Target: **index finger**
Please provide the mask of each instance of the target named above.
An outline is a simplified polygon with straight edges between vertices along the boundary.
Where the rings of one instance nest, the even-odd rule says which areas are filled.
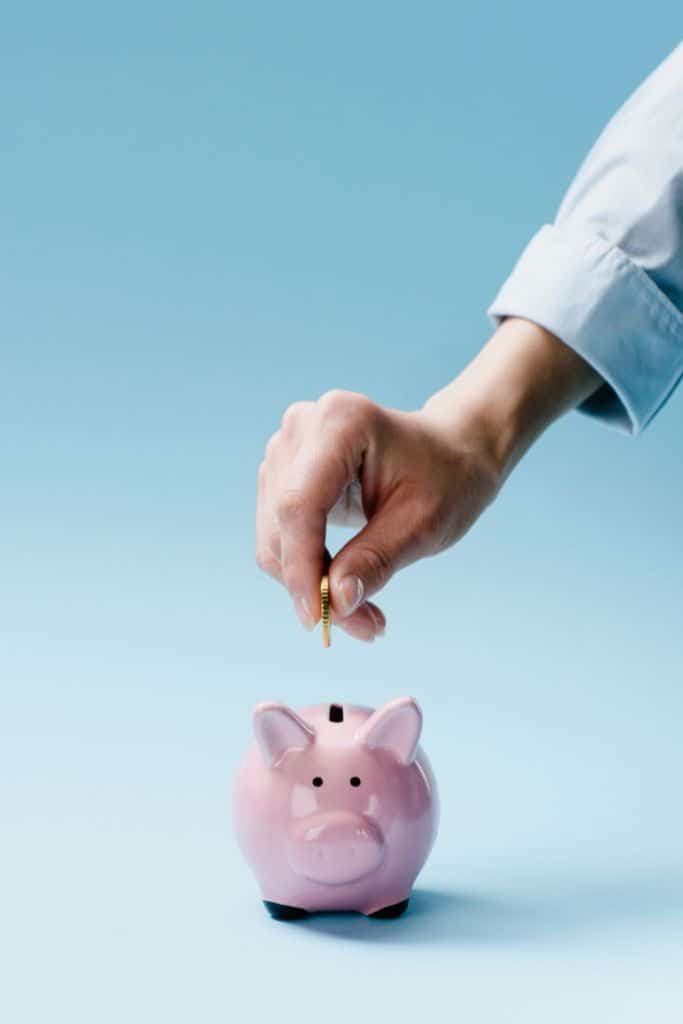
[[[357,463],[335,450],[331,438],[325,444],[319,436],[313,443],[300,450],[293,463],[284,470],[279,482],[279,492],[275,504],[280,533],[282,574],[284,584],[295,602],[313,624],[318,621],[320,614],[320,580],[330,561],[325,548],[327,514],[337,501],[344,488],[354,478]]]

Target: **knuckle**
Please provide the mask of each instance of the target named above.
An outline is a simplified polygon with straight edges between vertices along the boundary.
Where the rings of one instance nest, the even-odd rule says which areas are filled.
[[[274,531],[269,538],[268,548],[269,554],[279,562],[281,558],[281,542],[279,532]]]
[[[279,430],[272,435],[267,443],[265,451],[265,461],[272,460],[276,454],[281,442],[281,435]]]
[[[307,407],[307,403],[300,401],[291,404],[285,411],[282,418],[282,431],[288,433],[292,431],[300,421],[303,413]]]
[[[373,581],[373,589],[380,589],[387,583],[393,572],[391,559],[383,549],[375,544],[364,548],[362,554],[369,576]]]
[[[352,392],[346,391],[342,389],[333,389],[324,393],[319,400],[319,410],[326,416],[332,416],[345,415],[353,404],[354,400],[357,396]]]
[[[286,490],[280,497],[277,503],[277,517],[280,522],[288,523],[300,518],[305,510],[305,502],[303,494],[299,491],[295,490]]]
[[[328,412],[340,407],[344,404],[348,393],[341,389],[331,389],[322,394],[318,402],[319,407],[321,411]]]
[[[273,554],[269,551],[259,547],[256,552],[256,563],[259,569],[271,576],[278,577],[280,570],[280,564]]]
[[[321,414],[325,419],[340,421],[351,427],[356,427],[361,423],[367,422],[377,408],[374,402],[362,394],[338,389],[334,389],[323,394],[319,400],[318,405]]]

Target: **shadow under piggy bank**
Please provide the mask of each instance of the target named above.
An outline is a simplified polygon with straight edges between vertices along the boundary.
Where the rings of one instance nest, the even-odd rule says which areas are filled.
[[[294,923],[299,927],[333,937],[355,941],[387,943],[456,942],[494,934],[499,940],[504,933],[513,934],[516,929],[515,916],[504,905],[491,898],[469,894],[443,890],[416,889],[412,893],[407,907],[400,918],[371,918],[361,914],[341,912],[320,912],[309,915]]]
[[[662,865],[637,872],[608,876],[598,872],[548,878],[534,889],[522,886],[488,894],[417,888],[413,891],[406,912],[398,920],[373,920],[358,914],[342,913],[321,913],[313,915],[295,925],[333,938],[380,944],[533,945],[550,941],[560,942],[602,931],[630,933],[640,926],[658,926],[683,932],[683,872],[678,866]]]

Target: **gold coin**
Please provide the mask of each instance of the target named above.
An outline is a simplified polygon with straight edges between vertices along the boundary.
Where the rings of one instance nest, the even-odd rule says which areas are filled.
[[[324,647],[329,647],[331,643],[330,603],[329,588],[329,579],[327,575],[324,575],[321,580],[320,588],[321,604],[321,617],[323,644]]]

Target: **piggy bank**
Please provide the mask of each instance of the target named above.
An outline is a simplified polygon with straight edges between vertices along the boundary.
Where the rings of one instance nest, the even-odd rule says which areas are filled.
[[[412,886],[433,845],[438,821],[437,790],[429,762],[419,746],[422,723],[421,709],[412,697],[399,697],[376,710],[345,704],[316,705],[296,712],[278,702],[262,702],[253,711],[254,741],[239,770],[234,790],[233,817],[237,840],[259,883],[266,909],[275,919],[292,920],[316,911],[356,911],[371,917],[398,917],[407,907]]]

